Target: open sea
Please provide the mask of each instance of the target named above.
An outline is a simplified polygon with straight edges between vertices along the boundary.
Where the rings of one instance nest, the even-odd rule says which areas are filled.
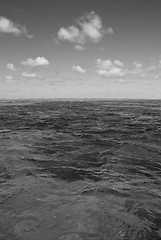
[[[125,100],[81,100],[43,101],[39,100],[5,101],[0,100],[0,240],[161,240],[161,101]]]

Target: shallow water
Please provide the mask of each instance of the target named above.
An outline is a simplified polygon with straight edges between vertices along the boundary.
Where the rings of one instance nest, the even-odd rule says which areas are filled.
[[[161,240],[161,101],[18,101],[4,102],[0,101],[0,239],[5,240],[52,240],[106,240]]]

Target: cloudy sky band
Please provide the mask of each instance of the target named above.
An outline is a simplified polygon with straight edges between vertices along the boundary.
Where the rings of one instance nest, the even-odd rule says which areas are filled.
[[[52,1],[47,0],[45,5],[43,2],[37,10],[37,19],[34,20],[34,14],[36,11],[36,4],[32,5],[23,1],[16,1],[16,8],[24,10],[19,12],[12,10],[15,7],[13,1],[8,0],[11,7],[9,12],[2,4],[0,10],[0,46],[3,56],[0,60],[0,88],[6,90],[2,97],[31,97],[33,92],[33,96],[42,97],[48,96],[53,97],[57,94],[61,97],[72,96],[70,95],[81,97],[124,97],[140,98],[142,93],[143,98],[157,98],[161,97],[161,55],[160,51],[161,47],[161,33],[158,21],[160,18],[159,10],[161,5],[155,0],[152,4],[143,0],[141,4],[137,1],[130,6],[127,0],[123,3],[112,1],[99,0],[94,3],[90,1],[81,5],[76,1],[71,0],[68,4],[64,1],[60,0],[66,7],[67,12],[63,15],[62,9],[59,2],[56,0],[55,11],[49,18],[48,14],[53,6]],[[14,83],[15,83],[12,96],[10,93]],[[86,88],[90,88],[87,94]],[[42,13],[45,14],[42,20]],[[54,85],[53,91],[50,89]],[[97,86],[98,94],[95,87],[95,86]]]

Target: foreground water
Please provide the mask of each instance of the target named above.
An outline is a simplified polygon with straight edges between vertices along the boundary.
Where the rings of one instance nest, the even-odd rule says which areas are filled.
[[[36,101],[13,101],[13,102],[0,102],[0,239],[5,240],[89,240],[157,240],[161,239],[161,101]]]

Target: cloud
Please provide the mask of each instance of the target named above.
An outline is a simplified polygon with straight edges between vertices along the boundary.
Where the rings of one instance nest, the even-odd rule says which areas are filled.
[[[29,73],[23,72],[22,75],[23,77],[30,78],[40,78],[42,77],[36,74],[38,73]]]
[[[3,17],[0,17],[0,33],[12,34],[16,36],[24,35],[25,36],[29,38],[33,38],[34,36],[29,34],[28,31],[25,26],[20,26],[22,25],[13,22],[5,17],[1,16]]]
[[[112,28],[113,27],[109,27],[106,31],[107,34],[114,34],[114,32]]]
[[[58,38],[61,40],[67,40],[71,42],[81,43],[85,42],[84,41],[83,35],[82,37],[80,31],[77,27],[73,26],[71,26],[66,29],[62,27],[58,32]]]
[[[32,59],[30,58],[26,60],[21,62],[22,65],[30,66],[34,67],[35,66],[40,66],[49,65],[49,61],[43,57],[37,57],[36,59]]]
[[[100,17],[93,12],[92,12],[88,14],[85,15],[87,16],[83,16],[79,22],[80,25],[82,29],[82,34],[85,36],[83,37],[88,37],[91,41],[95,42],[99,42],[104,34],[105,33],[102,26],[102,21]]]
[[[82,68],[79,66],[72,66],[72,70],[80,73],[86,73],[86,70]]]
[[[158,68],[154,65],[150,65],[152,66],[148,67],[148,71],[154,71]]]
[[[109,59],[102,59],[100,58],[96,60],[96,69],[97,73],[99,76],[109,78],[116,79],[120,82],[124,82],[128,83],[132,81],[130,80],[139,80],[158,79],[159,77],[159,72],[157,67],[153,65],[149,67],[145,68],[143,68],[141,63],[136,61],[132,63],[133,67],[132,69],[125,68],[124,64],[122,61],[118,60],[113,60],[113,61]]]
[[[122,69],[117,67],[111,67],[113,68],[106,70],[108,69],[98,69],[97,72],[100,76],[111,77],[122,77],[123,75]]]
[[[140,62],[136,61],[134,62],[133,63],[134,67],[138,68],[142,68],[142,64]]]
[[[159,66],[161,69],[161,60],[159,60]]]
[[[103,60],[100,58],[96,60],[97,64],[97,68],[104,69],[109,69],[113,67],[118,67],[122,68],[124,65],[124,63],[119,60],[115,60],[112,62],[111,60],[107,59],[108,60]]]
[[[9,63],[8,62],[7,67],[8,69],[14,71],[16,71],[16,69],[14,65],[15,64]]]
[[[102,20],[100,16],[95,14],[95,12],[91,12],[87,13],[78,19],[76,23],[77,23],[77,27],[73,25],[66,28],[62,27],[60,29],[58,32],[58,39],[62,40],[66,40],[70,42],[78,43],[79,44],[83,44],[88,41],[92,41],[92,42],[96,43],[100,41],[104,35],[108,34],[112,34],[114,33],[112,28],[110,27],[107,29],[104,28],[102,24]]]
[[[119,60],[117,60],[111,61],[110,59],[104,60],[103,60],[100,58],[96,60],[97,68],[97,72],[100,76],[109,77],[121,77],[125,75],[125,71],[121,68],[124,66],[124,63]]]
[[[113,65],[112,61],[108,59],[109,60],[103,60],[100,58],[96,60],[97,66],[97,68],[102,69],[108,69],[113,66]]]
[[[114,60],[114,64],[119,67],[123,67],[124,65],[124,63],[119,60]]]
[[[6,74],[5,79],[11,81],[9,80],[13,80],[13,76],[7,75]]]
[[[85,49],[83,46],[79,45],[75,45],[74,47],[76,50],[81,51]]]

